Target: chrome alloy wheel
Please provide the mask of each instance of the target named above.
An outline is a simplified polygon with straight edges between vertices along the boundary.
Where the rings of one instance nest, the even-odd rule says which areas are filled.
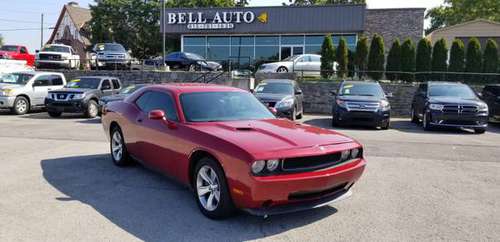
[[[23,113],[26,112],[28,105],[28,103],[23,99],[21,99],[17,101],[16,105],[16,109],[19,113]]]
[[[220,186],[219,179],[215,171],[209,166],[205,165],[199,169],[197,176],[196,183],[196,189],[199,200],[204,209],[208,211],[212,211],[216,210],[219,204],[220,200]]]
[[[115,161],[119,161],[122,159],[123,153],[123,148],[122,139],[121,135],[119,131],[115,131],[113,134],[111,142],[112,154]]]
[[[92,104],[90,104],[88,108],[89,108],[88,114],[89,113],[91,117],[94,117],[98,115],[98,109],[96,105]]]

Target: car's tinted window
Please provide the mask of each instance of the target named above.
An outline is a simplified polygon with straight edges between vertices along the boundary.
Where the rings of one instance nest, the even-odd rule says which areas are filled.
[[[36,82],[38,86],[50,86],[51,84],[51,76],[43,75],[38,77],[37,77],[35,81]]]
[[[490,95],[500,96],[500,86],[486,86],[485,88],[485,92],[488,92],[492,94]]]
[[[146,92],[137,99],[136,102],[135,102],[139,109],[140,109],[144,112],[146,112],[149,98],[150,98],[151,94],[151,92]]]
[[[9,51],[13,52],[17,51],[18,47],[16,46],[9,45],[5,45],[1,47],[0,46],[0,50],[5,51]]]
[[[293,85],[290,83],[261,83],[256,87],[255,92],[258,93],[264,93],[283,94],[291,94],[294,92]]]
[[[368,96],[383,97],[384,93],[382,89],[379,84],[373,83],[344,83],[339,93],[340,96]]]
[[[106,90],[105,87],[110,87],[107,89],[111,89],[111,85],[109,80],[103,80],[101,85],[101,89]]]
[[[178,121],[178,118],[174,102],[170,95],[167,94],[162,92],[150,92],[150,98],[148,101],[146,113],[147,112],[157,109],[164,111],[167,116],[169,120]]]
[[[310,56],[312,62],[320,62],[321,61],[321,57],[319,56]]]
[[[82,78],[71,80],[67,85],[68,88],[82,88],[97,89],[99,86],[101,80],[100,78],[96,78],[82,77]]]
[[[57,75],[53,75],[52,78],[52,85],[57,86],[62,86],[63,84],[63,80],[61,76]]]
[[[477,98],[476,94],[472,91],[472,89],[465,85],[459,84],[440,84],[438,85],[430,85],[429,88],[429,96],[432,97],[456,97],[473,99]]]
[[[113,87],[115,89],[120,89],[121,87],[119,81],[116,79],[112,79]]]
[[[1,74],[0,77],[0,83],[17,84],[23,85],[28,83],[28,81],[35,76],[31,74],[19,73],[10,73],[8,74]]]
[[[27,49],[25,47],[21,47],[20,49],[20,53],[24,54],[28,53]]]

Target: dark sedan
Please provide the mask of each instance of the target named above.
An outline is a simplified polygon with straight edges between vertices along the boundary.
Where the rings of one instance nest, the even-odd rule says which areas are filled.
[[[277,116],[285,117],[291,120],[301,119],[303,115],[303,95],[302,91],[298,85],[294,80],[288,80],[284,79],[282,80],[264,80],[255,88],[254,93],[257,98],[264,104],[270,108],[275,108],[277,112]]]
[[[490,85],[486,85],[482,91],[483,99],[488,105],[489,107],[490,122],[500,122],[500,84],[494,84]]]
[[[183,52],[174,52],[167,55],[165,59],[166,64],[172,69],[175,70],[198,71],[217,71],[222,69],[222,67],[219,63],[208,61],[201,56],[193,53]]]
[[[473,129],[477,133],[484,133],[488,125],[488,119],[489,113],[487,104],[479,99],[476,93],[466,84],[450,82],[428,82],[420,85],[413,100],[412,107],[412,122],[416,123],[422,121],[423,128],[426,130],[431,130],[437,127],[448,127],[469,128]]]
[[[137,84],[133,85],[130,85],[123,89],[117,94],[109,96],[102,97],[99,102],[99,110],[101,110],[103,106],[110,102],[115,101],[120,101],[124,99],[131,94],[137,90],[148,85],[149,84]]]

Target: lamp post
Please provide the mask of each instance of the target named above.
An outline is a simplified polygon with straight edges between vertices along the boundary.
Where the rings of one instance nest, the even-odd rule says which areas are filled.
[[[162,57],[164,70],[166,70],[167,69],[165,55],[166,57],[166,50],[165,46],[166,42],[166,34],[164,28],[165,28],[164,23],[165,25],[165,0],[161,0],[161,14],[160,12],[161,19],[160,28],[162,32]]]

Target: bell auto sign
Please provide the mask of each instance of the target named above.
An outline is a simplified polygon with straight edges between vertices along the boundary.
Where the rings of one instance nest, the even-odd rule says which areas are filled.
[[[255,13],[251,11],[218,11],[209,16],[203,12],[187,12],[167,13],[167,19],[166,21],[168,25],[186,25],[188,29],[233,29],[235,26],[235,24],[249,24],[253,23],[256,19],[260,22],[264,23],[263,20],[267,21],[267,13],[262,13],[256,17]]]

